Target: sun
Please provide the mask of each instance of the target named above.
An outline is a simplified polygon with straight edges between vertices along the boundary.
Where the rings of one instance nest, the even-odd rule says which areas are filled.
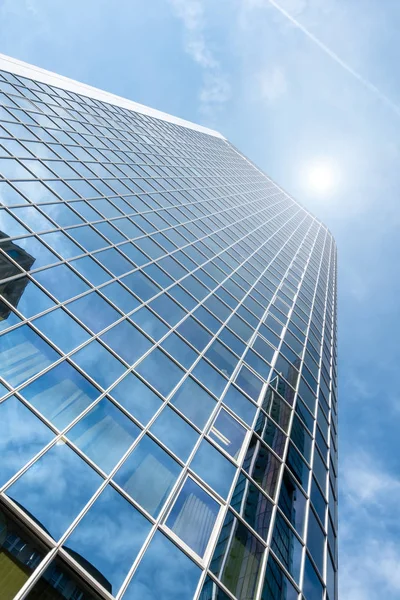
[[[339,177],[337,166],[331,161],[327,159],[320,159],[311,161],[304,165],[303,176],[304,186],[310,191],[319,195],[324,195],[332,192],[338,183]]]

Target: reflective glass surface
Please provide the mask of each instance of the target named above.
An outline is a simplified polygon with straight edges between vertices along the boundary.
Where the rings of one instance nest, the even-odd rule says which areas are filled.
[[[5,536],[0,517],[0,586],[12,599],[31,574],[30,599],[89,600],[107,595],[146,600],[192,600],[202,572],[200,600],[225,599],[231,593],[239,600],[294,600],[298,594],[308,600],[337,600],[337,490],[336,247],[329,230],[215,132],[133,109],[111,94],[106,102],[87,95],[72,81],[65,90],[56,86],[65,81],[24,66],[26,76],[18,75],[18,62],[8,62],[15,74],[0,70],[0,435],[0,504],[8,503],[21,525]],[[39,528],[58,539],[78,516],[64,549],[40,571],[39,563],[50,550],[37,543]],[[216,517],[222,498],[228,503],[226,523]],[[3,565],[11,574],[5,588]],[[266,559],[267,540],[272,540],[273,548]],[[80,575],[90,574],[90,588]],[[44,451],[57,434],[57,444]],[[22,532],[28,523],[31,538]],[[297,557],[307,558],[303,567]]]

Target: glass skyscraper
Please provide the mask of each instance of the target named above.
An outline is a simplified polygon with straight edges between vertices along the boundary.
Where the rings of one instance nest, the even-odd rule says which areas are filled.
[[[64,600],[336,600],[336,535],[337,406],[336,395],[336,245],[328,229],[258,169],[220,134],[0,55],[0,600]]]

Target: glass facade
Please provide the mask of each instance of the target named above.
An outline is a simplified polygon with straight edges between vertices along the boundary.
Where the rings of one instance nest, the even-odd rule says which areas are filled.
[[[1,600],[99,600],[336,600],[337,532],[336,267],[336,246],[328,229],[282,190],[219,135],[123,106],[118,97],[111,103],[47,82],[38,70],[30,78],[10,69],[0,71],[0,591]]]

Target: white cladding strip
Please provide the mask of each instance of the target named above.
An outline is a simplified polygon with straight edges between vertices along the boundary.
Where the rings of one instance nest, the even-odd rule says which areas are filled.
[[[226,139],[220,133],[210,129],[146,106],[99,89],[76,81],[49,71],[2,54],[0,54],[0,69],[11,73],[29,78],[70,91],[118,106],[132,110],[168,122],[195,130],[223,139]]]

